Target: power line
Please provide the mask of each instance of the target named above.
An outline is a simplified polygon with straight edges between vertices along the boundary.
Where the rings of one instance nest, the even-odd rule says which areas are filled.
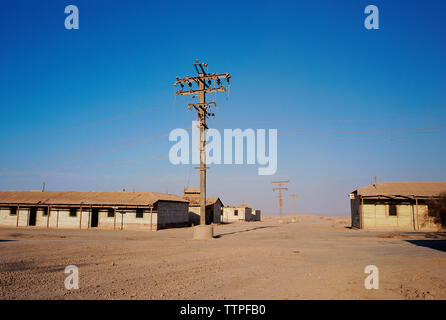
[[[107,123],[118,120],[134,116],[148,112],[154,110],[159,109],[176,104],[178,102],[174,101],[173,102],[143,109],[139,111],[134,112],[125,114],[118,116],[101,120],[86,123],[71,127],[63,129],[56,130],[38,134],[20,137],[8,139],[0,140],[0,143],[12,142],[17,141],[31,139],[39,137],[57,134],[75,130],[83,128],[90,127],[101,124]]]
[[[392,118],[384,119],[334,119],[330,120],[318,119],[306,119],[308,120],[303,119],[289,120],[283,119],[275,121],[260,121],[262,120],[257,121],[243,120],[244,125],[273,125],[279,123],[282,125],[297,123],[363,123],[370,122],[368,123],[387,122],[393,122],[416,121],[445,121],[446,118],[398,118],[390,119]],[[229,123],[233,124],[235,122],[232,120],[224,120],[219,123]]]
[[[377,130],[369,131],[349,131],[327,132],[320,132],[316,131],[310,132],[301,131],[291,132],[278,132],[278,135],[354,135],[377,134],[381,134],[396,133],[405,132],[409,133],[426,131],[439,130],[446,129],[446,126],[436,126],[438,127],[415,128],[390,129]]]
[[[69,158],[70,160],[78,158],[82,158],[84,156],[90,156],[99,154],[123,149],[141,144],[159,139],[167,136],[170,134],[165,134],[159,136],[146,138],[136,142],[134,142],[120,146],[99,150],[93,151],[81,152],[76,154],[72,154],[62,157],[56,158],[58,159],[51,158],[51,160],[34,162],[26,165],[18,166],[14,166],[6,168],[0,168],[0,170],[6,171],[8,170],[24,168],[34,167],[39,165],[53,163],[57,161]]]
[[[81,152],[76,154],[72,154],[57,158],[58,159],[51,158],[51,160],[34,162],[26,165],[9,167],[7,168],[0,168],[0,170],[7,171],[7,170],[25,168],[34,167],[42,164],[46,164],[53,163],[59,160],[68,158],[71,160],[78,158],[82,158],[84,156],[89,156],[96,155],[104,153],[116,151],[127,148],[161,139],[169,136],[169,132],[161,135],[148,137],[134,142],[115,147],[94,151]],[[187,128],[186,130],[191,130],[191,128]]]
[[[93,151],[89,151],[66,155],[67,156],[56,158],[58,159],[51,158],[51,160],[34,162],[29,164],[4,168],[0,168],[0,170],[6,171],[8,170],[33,167],[43,164],[53,163],[58,160],[68,158],[71,160],[74,158],[80,158],[83,156],[89,156],[116,151],[160,139],[168,136],[168,133],[161,135],[148,137],[140,140],[119,146]],[[315,131],[311,132],[279,132],[278,135],[355,135],[378,134],[398,133],[402,132],[413,133],[427,131],[446,129],[446,126],[438,126],[440,127],[420,128],[409,128],[385,130],[363,131],[354,131],[332,132],[319,132]],[[191,128],[187,129],[191,131]]]
[[[40,170],[39,173],[46,172],[54,172],[81,169],[97,167],[101,167],[111,165],[120,165],[124,164],[137,162],[146,160],[159,159],[165,158],[169,156],[164,154],[163,155],[159,155],[155,156],[147,157],[132,159],[121,161],[110,161],[93,164],[81,165],[70,167],[60,168],[48,169]],[[11,175],[16,175],[22,173],[26,173],[30,171],[14,171],[12,172],[8,172],[0,173],[0,176]]]

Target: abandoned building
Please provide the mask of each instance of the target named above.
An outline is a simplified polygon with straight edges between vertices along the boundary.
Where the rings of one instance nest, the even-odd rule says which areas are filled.
[[[261,221],[261,214],[260,210],[254,210],[250,207],[245,204],[238,206],[227,206],[223,207],[222,218],[222,222],[245,221]]]
[[[256,209],[258,210],[253,210],[253,221],[261,221],[261,210],[260,210]]]
[[[188,208],[188,201],[178,195],[147,192],[126,192],[62,191],[0,191],[0,226],[15,227],[21,227],[32,226],[44,228],[87,229],[94,228],[116,230],[154,230],[172,227],[181,227],[189,225]]]
[[[192,225],[200,225],[200,211],[201,213],[200,204],[200,189],[201,188],[197,187],[184,188],[184,199],[189,202],[189,223]],[[216,223],[220,223],[221,215],[223,204],[219,197],[206,197],[206,224]]]
[[[446,182],[380,182],[357,189],[350,194],[352,228],[375,229],[416,230],[435,230],[439,227],[433,223],[432,218],[428,217],[428,201],[435,198],[442,192],[446,191]]]

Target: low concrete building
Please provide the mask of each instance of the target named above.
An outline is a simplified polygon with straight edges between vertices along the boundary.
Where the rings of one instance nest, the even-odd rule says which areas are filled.
[[[431,218],[427,216],[428,210],[428,200],[432,199],[438,196],[441,192],[446,191],[446,182],[381,182],[360,188],[350,193],[352,228],[384,230],[435,230],[439,227],[434,224]]]
[[[254,217],[255,217],[252,213],[252,208],[246,205],[247,204],[243,204],[239,206],[227,206],[223,207],[222,222],[244,221],[254,221]]]
[[[184,199],[189,202],[189,223],[192,225],[200,225],[200,211],[201,213],[200,204],[200,188],[196,187],[189,188],[184,188]],[[221,215],[223,204],[219,197],[206,197],[206,224],[216,223],[220,223]]]
[[[189,225],[188,208],[188,201],[178,195],[147,192],[131,192],[57,191],[0,191],[0,226],[13,227],[27,227],[81,229],[140,230],[154,230],[172,227],[181,227]]]

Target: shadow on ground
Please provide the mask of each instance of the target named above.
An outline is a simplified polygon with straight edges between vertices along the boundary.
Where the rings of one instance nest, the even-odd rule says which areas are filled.
[[[218,238],[229,235],[241,233],[246,232],[257,230],[259,229],[272,228],[277,227],[275,226],[260,226],[262,227],[257,227],[249,229],[242,230],[238,231],[231,232],[229,233],[225,233],[214,236],[214,238]]]
[[[446,240],[405,240],[408,242],[417,246],[421,246],[426,247],[437,250],[441,251],[446,252]]]
[[[0,243],[3,242],[14,242],[18,240],[12,240],[4,239],[0,239]]]

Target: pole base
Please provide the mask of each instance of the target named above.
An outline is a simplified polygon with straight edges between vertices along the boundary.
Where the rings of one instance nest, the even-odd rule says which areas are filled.
[[[285,222],[281,219],[280,218],[278,222],[280,223],[278,224],[283,224]]]
[[[211,225],[198,225],[193,228],[193,240],[206,240],[213,239],[213,226]]]
[[[291,222],[294,223],[298,221],[294,218],[292,218]]]

